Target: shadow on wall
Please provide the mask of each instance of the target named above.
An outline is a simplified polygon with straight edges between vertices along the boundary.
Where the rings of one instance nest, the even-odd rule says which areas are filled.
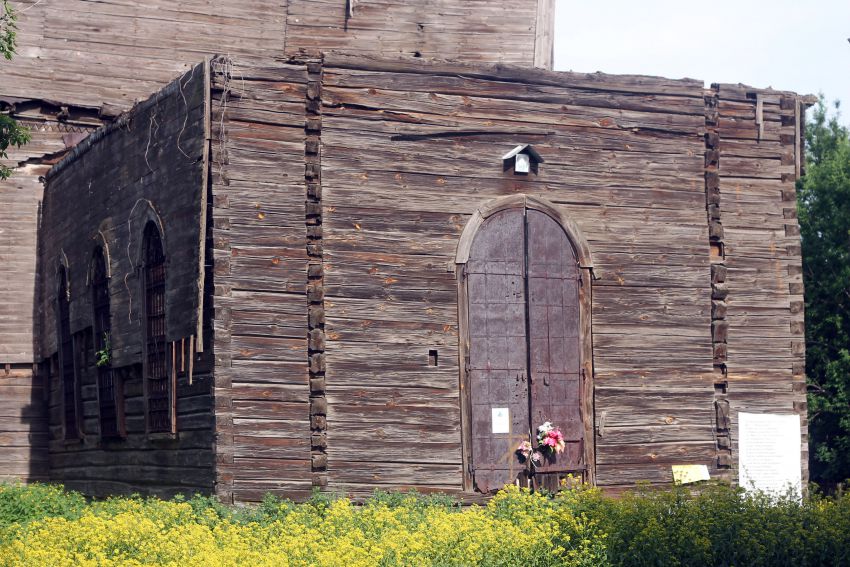
[[[0,455],[0,481],[46,481],[48,477],[48,461],[47,450],[48,432],[43,390],[32,372],[32,365],[24,363],[10,364],[6,363],[0,370]]]
[[[45,481],[49,479],[47,406],[44,385],[44,376],[35,376],[33,360],[25,360],[33,357],[15,348],[15,342],[12,336],[11,349],[6,349],[6,360],[0,359],[0,482],[30,481]],[[36,286],[35,277],[27,281],[27,270],[25,266],[18,277],[8,281],[7,291],[12,302],[5,323],[12,323],[14,327],[5,329],[20,336],[20,327],[26,327],[29,322],[25,319],[31,316],[33,321],[37,321],[35,302],[29,306],[27,286]],[[40,205],[26,212],[40,218]],[[19,208],[28,207],[29,203],[19,203]]]
[[[48,414],[49,386],[49,374],[47,365],[39,365],[34,362],[29,370],[29,405],[22,408],[22,426],[26,429],[29,453],[27,481],[49,481],[49,418]],[[32,281],[34,287],[32,309],[33,330],[36,331],[40,323],[39,312],[39,275],[41,271],[41,244],[37,239],[35,259],[35,276]],[[34,360],[38,360],[39,350],[36,339],[39,333],[33,331],[33,340],[32,351]],[[41,222],[42,204],[39,200],[37,211],[37,226],[36,235],[38,235]]]

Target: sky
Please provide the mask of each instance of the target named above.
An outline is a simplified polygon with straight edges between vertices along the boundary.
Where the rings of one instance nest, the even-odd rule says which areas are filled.
[[[620,73],[701,79],[707,83],[736,83],[794,91],[800,94],[824,94],[828,101],[842,100],[841,122],[850,123],[850,0],[712,0],[701,2],[693,0],[556,0],[555,49],[554,68],[561,71]]]

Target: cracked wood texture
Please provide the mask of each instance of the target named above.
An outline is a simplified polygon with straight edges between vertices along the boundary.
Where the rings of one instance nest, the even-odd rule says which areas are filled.
[[[504,0],[436,0],[413,2],[397,0],[289,0],[286,28],[285,55],[297,55],[300,50],[328,51],[335,50],[354,55],[403,56],[419,58],[457,60],[471,62],[512,64],[552,69],[552,61],[554,14],[554,0],[534,0],[523,2]]]
[[[714,385],[711,321],[711,264],[704,188],[705,106],[702,82],[626,76],[593,75],[354,58],[333,54],[326,57],[323,90],[323,223],[326,297],[329,487],[366,495],[374,486],[456,491],[462,483],[463,463],[458,436],[461,425],[456,280],[445,267],[452,262],[461,231],[476,210],[496,198],[522,193],[545,198],[574,221],[589,243],[595,262],[592,305],[596,483],[613,491],[637,482],[671,483],[671,464],[706,464],[716,475]],[[768,372],[770,361],[734,349],[751,331],[740,330],[738,338],[730,328],[730,400],[736,360],[764,371],[765,392],[746,394],[752,406],[786,407],[779,392],[792,392],[792,375]],[[744,216],[757,221],[762,194],[780,198],[782,180],[759,177],[732,192]],[[532,143],[545,159],[535,176],[507,176],[498,157],[520,143]],[[767,124],[761,143],[754,136],[729,141],[738,152],[764,156],[779,140],[777,108],[765,102]],[[724,128],[755,133],[754,118],[742,107],[737,121],[721,122],[721,151]],[[759,346],[794,357],[791,343],[774,344],[764,332],[749,341],[754,354]],[[771,302],[768,290],[739,288],[730,302]],[[762,247],[763,258],[784,263],[785,250]],[[759,164],[724,156],[724,169]],[[776,304],[776,315],[790,318],[791,309],[786,298]],[[751,266],[752,254],[741,254],[729,265]],[[439,350],[439,366],[429,366],[429,350]],[[735,256],[733,230],[728,255]]]
[[[226,501],[259,501],[266,492],[294,498],[307,498],[312,490],[310,390],[308,367],[308,260],[305,224],[305,110],[308,73],[305,65],[287,65],[272,61],[220,60],[213,63],[211,231],[214,291],[214,325],[216,424],[216,493]]]
[[[670,464],[704,463],[716,474],[714,384],[711,324],[711,268],[705,192],[705,101],[702,81],[550,72],[514,67],[352,57],[332,53],[325,58],[321,87],[321,187],[306,187],[305,136],[306,65],[240,57],[214,73],[208,240],[210,265],[204,276],[212,342],[193,385],[178,396],[179,452],[167,440],[152,448],[140,436],[120,449],[84,452],[92,446],[58,447],[54,466],[90,492],[129,490],[134,483],[168,494],[180,481],[234,500],[258,500],[266,490],[301,499],[311,488],[307,293],[324,298],[326,374],[325,416],[328,489],[363,496],[378,488],[463,493],[464,463],[462,437],[458,297],[455,264],[458,241],[469,219],[495,199],[526,194],[548,201],[585,236],[593,256],[592,331],[596,481],[613,491],[641,480],[660,485],[671,481]],[[759,135],[746,88],[719,87],[719,144],[727,251],[729,400],[733,413],[742,408],[805,413],[801,390],[799,246],[793,214],[793,130],[791,94],[761,90],[765,123]],[[309,233],[322,236],[323,287],[307,289],[308,276],[305,191],[321,191],[321,223]],[[518,177],[505,170],[499,157],[520,143],[531,143],[544,158],[536,173]],[[130,438],[143,427],[139,369],[131,365],[123,375]],[[96,382],[92,371],[82,379],[83,431],[95,431]],[[84,309],[73,315],[76,344],[88,345]],[[168,112],[155,141],[181,130]],[[145,158],[144,143],[122,147],[136,162]],[[214,415],[210,404],[211,352],[215,352]],[[92,242],[86,234],[85,247],[69,246],[70,256],[90,254]],[[190,196],[171,187],[168,200],[175,207]],[[119,281],[112,280],[116,313],[123,291]],[[158,148],[164,159],[183,160],[179,151]],[[58,388],[53,380],[51,412],[56,419]],[[50,222],[45,230],[62,231],[63,224]]]
[[[728,379],[733,469],[738,465],[738,412],[798,413],[801,417],[803,483],[808,479],[808,452],[803,323],[803,279],[801,266],[799,229],[796,216],[795,171],[795,149],[800,147],[796,137],[802,135],[798,125],[804,118],[795,94],[720,83],[717,87],[718,99],[720,164],[719,175],[722,217],[727,267]],[[763,119],[761,133],[757,123],[758,98],[761,102]]]
[[[458,354],[457,283],[445,266],[453,264],[459,236],[473,213],[494,199],[523,192],[549,201],[575,223],[590,244],[599,280],[593,283],[592,314],[596,419],[605,426],[595,440],[597,484],[611,488],[639,481],[671,482],[670,465],[681,461],[711,464],[714,457],[709,255],[703,177],[704,102],[701,82],[427,63],[415,64],[331,55],[326,58],[323,94],[323,185],[329,424],[328,447],[330,487],[364,494],[376,486],[458,490],[463,483]],[[500,157],[518,144],[530,142],[545,159],[535,176],[506,175]],[[439,367],[428,366],[428,350],[439,350]],[[385,463],[357,476],[352,472],[377,462]]]
[[[152,0],[145,2],[118,0],[63,0],[59,1],[15,0],[10,3],[19,14],[18,55],[10,62],[4,62],[4,79],[0,95],[60,101],[63,105],[98,107],[105,105],[125,110],[177,77],[206,55],[221,54],[246,57],[289,57],[307,51],[339,50],[357,54],[449,59],[551,68],[555,0],[520,2],[504,0],[433,0],[414,2],[391,0],[357,0],[351,13],[346,13],[347,0],[255,0],[235,2],[226,0]]]

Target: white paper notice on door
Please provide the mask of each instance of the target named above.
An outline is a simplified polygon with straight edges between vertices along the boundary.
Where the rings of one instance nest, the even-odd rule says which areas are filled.
[[[492,433],[510,433],[510,415],[509,408],[492,408]]]
[[[758,490],[776,495],[783,494],[790,489],[800,496],[802,487],[801,478],[801,429],[800,416],[796,414],[767,414],[739,413],[739,484],[747,490],[754,491]]]

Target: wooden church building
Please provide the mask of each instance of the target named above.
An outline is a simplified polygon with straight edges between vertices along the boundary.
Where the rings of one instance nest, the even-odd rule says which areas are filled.
[[[640,482],[671,483],[673,464],[705,464],[712,478],[739,481],[739,412],[799,415],[802,479],[807,478],[802,276],[794,184],[801,171],[803,112],[812,99],[787,92],[683,79],[552,72],[552,0],[531,1],[532,9],[501,1],[328,1],[96,4],[68,1],[32,6],[22,17],[21,53],[11,66],[14,85],[0,85],[0,105],[33,129],[35,141],[12,154],[18,174],[0,185],[0,202],[12,228],[0,234],[7,271],[0,284],[0,311],[16,325],[0,323],[0,409],[0,450],[16,457],[0,467],[7,478],[48,479],[91,494],[213,492],[227,501],[257,501],[266,492],[302,499],[316,488],[360,496],[378,488],[449,492],[470,500],[517,481],[551,488],[570,473],[612,491]],[[565,450],[531,470],[515,450],[548,421],[564,433]]]

